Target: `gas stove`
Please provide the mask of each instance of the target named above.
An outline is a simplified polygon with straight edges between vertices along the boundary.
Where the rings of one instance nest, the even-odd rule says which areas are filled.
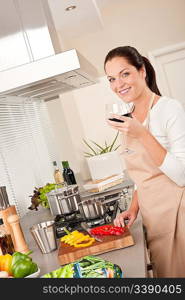
[[[68,215],[58,215],[55,217],[55,221],[56,233],[58,239],[66,234],[65,230],[65,228],[70,231],[79,230],[77,231],[83,230],[81,227],[81,222],[86,222],[89,227],[91,228],[102,225],[112,223],[116,216],[116,214],[123,211],[123,191],[113,191],[115,192],[106,194],[98,198],[101,200],[103,199],[103,202],[106,206],[106,211],[104,215],[93,219],[86,219],[81,215],[79,211],[72,213]]]
[[[114,220],[107,214],[101,218],[94,219],[92,220],[88,220],[81,217],[80,215],[76,214],[75,218],[73,219],[67,220],[63,217],[65,216],[57,215],[55,218],[55,225],[57,238],[59,238],[65,235],[66,233],[64,229],[66,228],[66,229],[70,231],[79,230],[77,231],[83,230],[81,226],[81,222],[86,222],[87,226],[91,228],[98,226],[99,226],[110,223]]]
[[[95,193],[91,193],[86,191],[80,191],[80,201],[93,200],[98,198],[98,200],[103,202],[106,206],[106,212],[102,216],[96,217],[90,219],[84,218],[79,209],[69,214],[55,214],[55,223],[57,239],[63,236],[67,233],[63,230],[66,228],[70,231],[77,230],[81,231],[82,230],[81,226],[81,222],[86,222],[89,227],[91,228],[102,225],[112,223],[118,213],[127,210],[131,198],[133,187],[133,183],[128,181],[108,189],[104,191]]]

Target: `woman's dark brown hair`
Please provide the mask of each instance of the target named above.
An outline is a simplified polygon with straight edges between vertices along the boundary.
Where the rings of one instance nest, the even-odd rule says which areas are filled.
[[[109,61],[116,57],[122,57],[126,59],[132,65],[138,70],[140,70],[144,65],[146,72],[146,82],[148,87],[155,93],[160,96],[161,96],[161,94],[158,88],[156,81],[156,76],[155,71],[149,60],[145,57],[140,54],[134,47],[128,46],[122,46],[124,47],[119,47],[115,48],[108,52],[104,62],[104,69],[108,60]]]

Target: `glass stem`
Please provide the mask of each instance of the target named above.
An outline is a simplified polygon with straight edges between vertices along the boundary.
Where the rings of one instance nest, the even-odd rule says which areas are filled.
[[[125,133],[123,133],[122,137],[123,135],[123,145],[124,149],[123,150],[120,154],[130,154],[134,152],[134,150],[128,148],[127,143],[127,134]]]
[[[124,149],[128,149],[127,144],[127,134],[125,133],[123,133],[124,147]]]

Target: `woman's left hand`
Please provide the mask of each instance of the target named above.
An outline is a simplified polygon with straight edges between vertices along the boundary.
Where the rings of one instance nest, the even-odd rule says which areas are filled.
[[[115,118],[121,120],[125,121],[124,122],[120,122],[110,121],[108,118],[107,122],[113,129],[117,130],[135,138],[139,138],[143,135],[146,130],[146,129],[133,115],[133,118],[117,115],[113,114],[112,116],[111,114],[111,118]]]

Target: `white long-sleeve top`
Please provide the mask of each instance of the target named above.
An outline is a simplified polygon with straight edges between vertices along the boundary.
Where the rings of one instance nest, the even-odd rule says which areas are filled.
[[[185,111],[183,107],[180,102],[174,99],[169,98],[163,95],[153,107],[150,112],[149,117],[149,129],[151,133],[158,141],[167,151],[167,153],[163,162],[158,168],[179,186],[185,186]]]

